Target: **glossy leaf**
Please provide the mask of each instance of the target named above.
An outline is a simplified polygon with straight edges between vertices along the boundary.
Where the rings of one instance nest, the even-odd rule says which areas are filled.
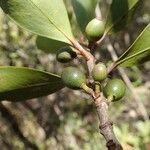
[[[85,29],[85,28],[89,21],[95,17],[95,11],[96,5],[98,0],[72,0],[72,3],[74,10],[77,20],[78,23],[81,29],[81,31],[83,31],[84,33]]]
[[[110,34],[111,33],[115,33],[119,31],[123,28],[129,23],[132,18],[133,15],[140,1],[141,0],[112,0],[106,22],[105,28],[105,32]]]
[[[145,61],[149,61],[150,59],[150,23],[143,31],[127,51],[115,62],[116,66],[122,66],[126,67],[131,66],[137,64],[144,63]]]
[[[53,39],[68,43],[71,43],[68,39],[72,38],[72,34],[65,6],[64,5],[63,0],[0,0],[0,5],[4,12],[7,14],[21,26],[39,35]]]
[[[64,87],[60,77],[56,75],[49,73],[44,72],[32,69],[25,68],[11,67],[7,67],[9,66],[5,67],[0,67],[0,100],[19,101],[48,95],[57,91]]]
[[[38,36],[36,40],[36,44],[38,48],[39,49],[40,49],[47,53],[56,53],[59,49],[68,45],[68,44],[63,42],[51,39],[44,37]]]

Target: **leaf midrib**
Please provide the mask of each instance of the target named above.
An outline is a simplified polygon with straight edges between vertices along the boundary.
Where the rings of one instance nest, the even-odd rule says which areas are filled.
[[[23,89],[32,88],[36,87],[49,85],[50,83],[54,84],[55,83],[55,84],[59,83],[60,85],[61,82],[45,82],[43,83],[39,83],[25,86],[23,86],[19,88],[13,89],[8,91],[7,92],[15,90],[19,90]],[[6,91],[2,91],[4,92],[0,92],[1,93],[6,92]],[[62,83],[62,85],[63,85],[63,84]]]
[[[125,62],[125,61],[137,56],[141,54],[142,53],[146,52],[146,51],[150,50],[150,47],[147,48],[134,54],[122,60],[117,63],[116,62],[116,66],[117,66]]]
[[[144,34],[147,30],[149,27],[150,29],[150,24],[148,24],[144,29],[133,43],[127,50],[127,51],[123,53],[119,59],[119,60],[123,58],[130,50],[131,52],[132,47],[136,45],[136,44]],[[145,50],[145,49],[144,48],[144,50]],[[139,50],[138,49],[138,51],[139,51]]]
[[[48,19],[49,22],[62,34],[70,41],[69,37],[62,31],[61,30],[61,29],[56,26],[54,22],[52,22],[48,16],[35,4],[32,0],[29,0],[40,12],[44,15],[46,19]]]

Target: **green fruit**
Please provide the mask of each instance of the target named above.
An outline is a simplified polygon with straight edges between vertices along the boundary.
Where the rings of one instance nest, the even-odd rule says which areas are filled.
[[[107,70],[106,66],[102,63],[99,63],[95,65],[92,71],[92,75],[94,80],[97,81],[101,81],[107,78]]]
[[[58,61],[62,63],[66,63],[69,62],[74,59],[77,55],[76,54],[72,49],[73,48],[67,47],[65,47],[61,49],[57,52],[56,56],[57,60]]]
[[[61,76],[64,84],[68,87],[72,89],[78,89],[82,88],[82,86],[86,84],[86,77],[84,73],[77,68],[75,67],[68,67],[64,69]]]
[[[125,95],[126,87],[123,81],[119,79],[113,79],[109,81],[108,82],[105,87],[104,86],[103,92],[106,98],[107,98],[112,101],[116,101],[119,100]]]
[[[87,25],[85,31],[86,34],[88,39],[91,40],[98,40],[103,34],[105,29],[105,25],[104,22],[95,18],[96,19],[91,20]]]

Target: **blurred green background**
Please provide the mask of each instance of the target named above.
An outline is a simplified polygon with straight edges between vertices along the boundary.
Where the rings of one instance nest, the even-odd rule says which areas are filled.
[[[41,98],[30,100],[24,102],[12,103],[5,101],[0,104],[0,150],[23,150],[27,149],[52,150],[105,150],[105,141],[99,133],[98,126],[98,118],[90,97],[78,91],[73,91],[66,88],[54,94]],[[137,97],[133,96],[130,90],[128,90],[125,98],[119,102],[111,104],[110,111],[110,117],[114,124],[114,130],[119,140],[122,144],[125,150],[150,150],[150,90],[150,61],[137,67],[135,66],[129,69],[124,69],[124,74],[128,76],[134,86],[133,90]],[[20,28],[2,12],[0,8],[0,66],[23,66],[48,71],[59,74],[66,65],[61,64],[57,62],[54,54],[47,54],[38,49],[35,44],[36,36]],[[144,0],[142,5],[137,11],[132,22],[121,32],[116,35],[110,37],[113,45],[117,51],[115,52],[119,55],[127,48],[129,47],[143,29],[150,21],[150,4],[149,0]],[[78,27],[69,1],[66,0],[69,17],[71,22],[73,31],[76,36],[80,38],[81,34]],[[102,47],[96,51],[96,57],[101,59],[105,62],[111,59],[104,40]],[[100,8],[102,12],[102,17],[105,18],[108,10],[109,1],[100,1]],[[79,61],[75,60],[70,64],[74,64],[82,68],[84,67],[80,65],[85,62],[81,60]],[[116,71],[113,76],[120,76],[120,72]]]

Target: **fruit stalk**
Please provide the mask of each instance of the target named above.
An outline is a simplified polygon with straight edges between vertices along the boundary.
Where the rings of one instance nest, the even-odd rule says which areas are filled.
[[[102,96],[98,97],[97,97],[94,102],[97,110],[98,116],[100,123],[100,127],[99,125],[100,131],[100,132],[104,137],[106,141],[106,145],[108,149],[109,150],[123,150],[122,146],[121,145],[118,141],[114,133],[113,129],[113,125],[109,119],[108,112],[108,104],[106,99]]]

